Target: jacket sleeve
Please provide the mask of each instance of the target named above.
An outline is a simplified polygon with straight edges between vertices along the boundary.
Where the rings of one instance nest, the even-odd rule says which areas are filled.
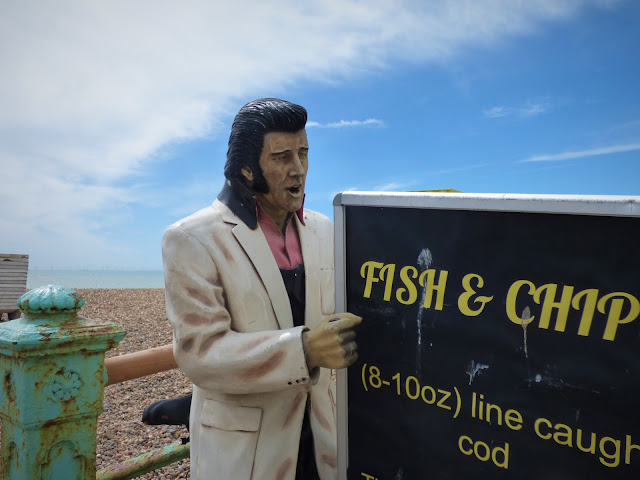
[[[215,263],[207,249],[195,238],[178,226],[172,226],[164,234],[162,247],[164,268],[167,316],[174,330],[174,355],[178,364],[192,382],[202,388],[233,394],[255,393],[273,391],[317,381],[317,374],[311,378],[307,367],[301,338],[304,327],[247,333],[241,333],[231,329],[232,320],[227,309],[222,281]]]

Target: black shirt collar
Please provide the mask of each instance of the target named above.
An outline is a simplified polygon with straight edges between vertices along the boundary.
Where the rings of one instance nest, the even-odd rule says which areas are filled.
[[[251,229],[256,229],[258,224],[257,220],[256,201],[252,192],[243,184],[237,179],[226,179],[223,187],[217,198],[223,203]]]

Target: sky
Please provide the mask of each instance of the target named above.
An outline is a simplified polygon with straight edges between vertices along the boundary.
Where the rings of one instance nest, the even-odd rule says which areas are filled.
[[[222,186],[228,136],[233,118],[241,106],[254,98],[279,97],[304,106],[309,112],[307,131],[310,147],[305,207],[333,216],[333,196],[344,190],[395,191],[449,188],[476,193],[640,195],[640,2],[632,0],[385,0],[253,1],[66,1],[0,0],[0,253],[29,253],[31,269],[162,269],[160,238],[168,225],[212,203]]]

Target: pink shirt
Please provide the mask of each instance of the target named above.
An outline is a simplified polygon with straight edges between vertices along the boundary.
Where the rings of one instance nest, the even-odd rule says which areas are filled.
[[[284,235],[256,199],[257,219],[276,261],[278,267],[282,269],[292,269],[303,262],[302,254],[299,236],[291,216],[288,220]],[[296,212],[302,224],[304,225],[302,214],[303,208]]]

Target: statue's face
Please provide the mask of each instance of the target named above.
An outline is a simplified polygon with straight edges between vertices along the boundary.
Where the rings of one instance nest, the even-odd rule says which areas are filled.
[[[269,188],[269,192],[265,194],[257,193],[256,195],[261,205],[274,221],[278,225],[286,219],[288,213],[295,212],[301,208],[303,203],[305,183],[308,166],[308,142],[305,130],[303,129],[295,133],[281,132],[271,132],[265,135],[263,147],[259,162],[264,177]],[[244,168],[242,172],[251,184],[253,178],[252,173]]]

